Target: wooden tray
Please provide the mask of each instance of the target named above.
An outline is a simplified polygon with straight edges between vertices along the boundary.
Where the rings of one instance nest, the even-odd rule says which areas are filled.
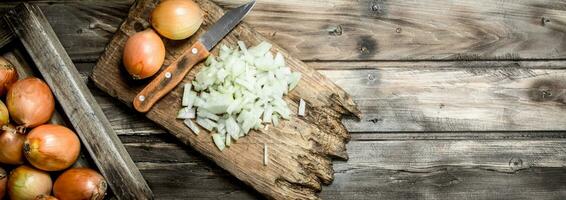
[[[24,3],[10,11],[0,19],[0,47],[4,51],[4,55],[16,66],[20,77],[36,75],[45,80],[50,87],[57,101],[58,108],[62,108],[63,112],[58,109],[52,118],[52,123],[65,124],[69,121],[81,140],[83,146],[98,169],[105,178],[116,199],[153,199],[151,191],[110,125],[107,119],[86,86],[45,17],[37,6]],[[28,65],[27,59],[31,60],[35,67],[35,70]],[[85,160],[81,160],[79,165],[89,165]],[[35,73],[36,69],[40,73]]]
[[[256,131],[239,140],[235,144],[221,152],[214,146],[209,133],[202,133],[197,136],[179,120],[175,119],[176,113],[180,109],[182,88],[179,86],[157,103],[145,116],[164,127],[182,141],[192,147],[241,180],[269,198],[282,199],[318,199],[316,193],[321,190],[321,183],[330,184],[333,179],[332,158],[348,159],[345,146],[350,136],[340,120],[343,115],[353,115],[359,117],[360,112],[347,93],[326,78],[299,60],[290,56],[286,51],[275,45],[272,50],[282,53],[293,71],[299,71],[304,75],[298,86],[285,99],[295,114],[297,110],[297,103],[302,97],[307,103],[307,113],[305,117],[293,116],[291,120],[285,121],[276,127],[272,127],[267,130]],[[95,84],[104,91],[131,107],[133,98],[148,82],[132,81],[124,71],[121,60],[123,46],[130,35],[149,27],[148,17],[158,0],[140,0],[133,5],[127,18],[103,53],[94,69],[91,77]],[[268,40],[242,22],[220,43],[234,47],[239,39],[250,46]],[[208,26],[220,18],[224,12],[219,6],[207,0],[195,0],[206,13],[205,22],[197,36],[209,27]],[[183,41],[164,40],[168,54],[164,65],[168,65],[188,48],[196,37]],[[263,166],[263,144],[269,145],[269,165]],[[184,81],[191,81],[202,66],[198,65],[191,71]],[[213,50],[211,54],[216,54],[218,50]]]

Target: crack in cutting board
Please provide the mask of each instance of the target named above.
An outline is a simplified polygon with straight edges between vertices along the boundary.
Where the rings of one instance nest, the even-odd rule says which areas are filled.
[[[283,120],[278,126],[251,132],[248,136],[240,139],[233,145],[221,152],[215,147],[209,134],[203,131],[198,135],[193,134],[181,121],[174,118],[181,107],[182,83],[155,105],[146,115],[151,120],[162,126],[179,139],[213,161],[239,179],[269,198],[276,199],[318,199],[317,192],[321,191],[321,184],[330,184],[334,178],[331,158],[348,159],[345,143],[351,138],[340,119],[345,115],[352,115],[359,118],[361,114],[356,105],[346,92],[312,68],[290,55],[275,44],[271,51],[283,53],[288,65],[292,70],[301,72],[303,76],[297,87],[284,98],[293,112],[297,113],[299,99],[304,99],[308,104],[306,116],[300,117],[294,114],[290,120]],[[136,32],[149,27],[148,19],[151,11],[159,1],[155,0],[140,0],[133,5],[126,19],[107,47],[93,71],[91,78],[99,88],[131,107],[133,98],[146,85],[148,81],[132,81],[122,67],[122,49],[128,37]],[[241,23],[216,46],[225,45],[234,47],[237,41],[241,40],[250,46],[258,44],[262,41],[269,41],[245,23]],[[200,34],[223,15],[224,10],[209,0],[195,0],[206,13],[204,24],[196,35]],[[180,41],[164,40],[167,51],[165,65],[169,65],[187,49],[197,37],[192,37],[188,40]],[[263,166],[263,144],[269,145],[269,165]],[[203,66],[201,64],[194,67],[184,80],[184,82],[190,81]],[[214,48],[212,54],[217,56],[218,48]]]

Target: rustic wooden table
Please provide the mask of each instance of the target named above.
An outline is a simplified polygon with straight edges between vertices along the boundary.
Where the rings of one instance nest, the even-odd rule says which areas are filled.
[[[376,0],[351,1],[345,0],[310,1],[296,0],[261,0],[246,21],[263,34],[323,73],[351,94],[364,114],[362,121],[343,120],[353,137],[348,146],[349,160],[334,162],[335,180],[332,185],[323,188],[321,197],[327,199],[566,199],[566,131],[566,70],[566,3],[562,1],[534,0],[509,1],[505,0],[388,1]],[[90,85],[92,91],[158,199],[218,198],[251,199],[262,198],[258,194],[143,117]],[[97,0],[71,1],[37,0],[61,41],[86,81],[98,57],[127,13],[132,0]],[[213,0],[224,7],[230,8],[247,0]],[[17,0],[0,4],[0,11],[16,6]]]

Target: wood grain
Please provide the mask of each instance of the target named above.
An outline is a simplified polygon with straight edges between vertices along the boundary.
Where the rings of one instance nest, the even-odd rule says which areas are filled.
[[[482,0],[478,1],[454,0],[447,1],[429,0],[415,2],[411,1],[383,1],[373,0],[353,1],[345,0],[311,1],[294,0],[286,1],[267,0],[259,1],[251,14],[245,20],[262,34],[302,60],[471,60],[560,59],[566,58],[565,50],[566,12],[562,3],[548,0],[526,0],[512,1]],[[95,61],[127,12],[131,1],[83,1],[76,3],[49,1],[40,1],[43,10],[54,25],[54,29],[74,61]],[[229,9],[248,0],[213,0],[223,6]]]
[[[295,114],[297,110],[297,101],[301,98],[309,103],[309,113],[302,119],[293,114],[291,120],[282,123],[277,127],[251,132],[249,136],[239,140],[237,144],[221,152],[214,146],[209,134],[201,132],[198,136],[194,134],[181,121],[175,119],[175,114],[180,108],[180,95],[182,87],[177,87],[154,106],[145,116],[164,127],[182,141],[192,147],[241,180],[269,198],[282,199],[288,198],[297,199],[317,199],[316,193],[321,190],[321,184],[330,184],[333,178],[330,157],[346,159],[345,143],[350,136],[339,120],[343,114],[359,116],[359,112],[350,97],[341,89],[317,72],[300,61],[292,57],[279,47],[274,46],[274,50],[282,53],[291,69],[302,73],[303,77],[297,87],[285,99]],[[148,24],[148,13],[155,5],[157,1],[136,1],[128,16],[100,59],[91,76],[97,86],[106,92],[131,106],[134,97],[145,85],[130,80],[124,74],[121,59],[123,45],[128,37]],[[239,24],[220,44],[234,46],[237,40],[242,40],[251,46],[267,40],[245,24]],[[205,30],[224,13],[222,9],[208,0],[197,1],[206,13],[204,24],[197,35]],[[192,41],[173,41],[165,40],[167,55],[165,65],[168,65],[190,47]],[[270,145],[270,165],[264,166],[261,161],[264,143]],[[203,65],[197,65],[183,81],[190,81]]]
[[[44,13],[51,24],[57,36],[74,62],[94,62],[100,56],[109,40],[117,29],[119,25],[126,16],[132,1],[57,1],[37,1],[33,3],[39,6]],[[21,3],[16,1],[11,3],[4,3],[0,4],[0,12],[4,13],[8,10]],[[0,32],[0,37],[2,37],[3,32]]]
[[[423,172],[432,172],[447,166],[475,168],[503,173],[513,173],[532,168],[542,168],[546,167],[557,168],[563,167],[566,162],[566,157],[564,153],[566,141],[560,140],[541,139],[539,140],[448,140],[368,141],[353,140],[347,144],[347,148],[351,154],[348,161],[335,161],[334,165],[353,168],[374,168],[418,173]],[[172,138],[165,135],[157,136],[122,136],[126,147],[134,155],[145,155],[137,158],[135,162],[154,163],[189,163],[197,161],[206,166],[206,160],[199,155],[197,151],[184,146]]]
[[[315,1],[289,0],[291,1],[267,0],[258,2],[254,12],[247,20],[261,33],[281,44],[294,55],[300,55],[302,60],[457,60],[470,58],[495,60],[518,59],[564,58],[566,21],[566,8],[562,2],[543,0],[496,1],[492,0],[467,1],[463,0],[440,1],[436,0],[414,1],[384,1],[374,0],[352,1],[347,0]],[[220,4],[231,8],[247,0],[216,0]]]
[[[413,68],[395,67],[364,70],[326,70],[320,72],[345,89],[359,105],[363,114],[362,121],[344,120],[347,130],[357,132],[442,131],[520,131],[541,130],[550,131],[566,129],[561,120],[566,117],[564,110],[566,85],[564,81],[565,72],[561,69],[532,69],[511,64],[498,66],[489,65],[470,66],[466,68]]]
[[[457,140],[435,141],[357,141],[353,140],[347,146],[353,157],[347,162],[338,162],[334,164],[336,178],[332,185],[324,187],[320,198],[327,199],[420,199],[424,198],[441,199],[505,199],[558,199],[564,196],[564,156],[563,151],[564,141],[491,141]],[[170,136],[162,135],[162,137],[149,136],[122,136],[122,140],[153,188],[155,193],[166,199],[183,198],[195,198],[200,199],[215,198],[255,199],[254,194],[246,191],[237,180],[232,179],[226,172],[200,156],[195,151],[176,142]],[[202,189],[196,184],[205,180],[213,188]],[[165,181],[177,176],[186,177],[183,181]]]
[[[96,103],[70,59],[66,53],[39,7],[27,4],[23,4],[10,11],[2,18],[18,38],[33,61],[37,63],[36,67],[50,87],[54,95],[81,139],[82,143],[91,155],[99,170],[105,177],[110,187],[118,199],[153,199],[151,191],[108,122],[101,109]]]

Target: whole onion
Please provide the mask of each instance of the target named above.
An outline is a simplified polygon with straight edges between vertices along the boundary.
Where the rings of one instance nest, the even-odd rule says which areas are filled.
[[[49,195],[40,195],[36,197],[35,200],[58,200],[57,198]]]
[[[23,164],[24,160],[23,151],[24,142],[26,137],[22,132],[16,131],[16,129],[13,125],[9,124],[3,126],[0,135],[0,163],[8,164],[13,165],[18,165]]]
[[[52,182],[51,178],[48,173],[44,172],[28,166],[23,165],[11,171],[8,179],[7,188],[10,199],[15,200],[31,200],[35,199],[38,195],[49,195],[51,191],[52,187]]]
[[[151,23],[154,29],[163,36],[173,40],[180,40],[185,39],[193,35],[199,28],[203,22],[203,12],[197,4],[191,0],[165,0],[158,4],[151,13]]]
[[[45,123],[50,119],[54,111],[55,103],[53,95],[47,84],[40,79],[31,77],[20,80],[13,84],[7,95],[7,106],[12,119],[18,124],[26,128],[32,128]]]
[[[84,168],[74,168],[66,171],[57,178],[53,187],[53,192],[55,196],[61,200],[87,199],[92,200],[99,200],[103,199],[106,193],[107,184],[103,177],[98,173],[92,169]]]
[[[72,131],[64,126],[51,124],[44,124],[33,129],[28,134],[24,143],[24,154],[29,163],[39,169],[47,171],[57,171],[65,169],[71,166],[78,158],[80,150],[80,141],[76,134]]]
[[[3,199],[4,195],[5,197],[6,191],[7,181],[8,179],[6,171],[2,168],[0,166],[0,199]]]
[[[14,66],[8,60],[3,57],[0,57],[0,96],[3,96],[11,86],[12,84],[18,80],[18,75],[16,70]]]
[[[0,127],[9,123],[9,112],[5,104],[0,100]]]
[[[128,73],[135,79],[144,79],[152,76],[160,70],[165,58],[165,47],[160,37],[152,30],[148,29],[134,34],[126,42],[123,54],[123,63]]]

